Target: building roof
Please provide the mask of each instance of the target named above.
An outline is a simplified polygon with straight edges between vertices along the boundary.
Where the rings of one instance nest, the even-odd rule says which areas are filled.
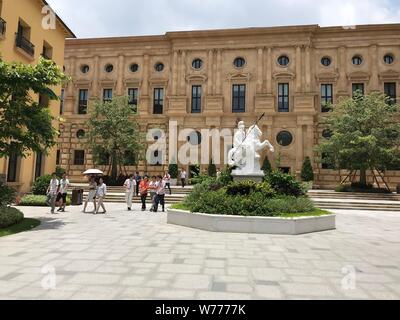
[[[56,14],[57,21],[59,22],[64,29],[65,33],[67,34],[67,38],[77,38],[75,34],[72,31],[58,15]],[[47,2],[46,0],[41,0],[44,5],[51,7]]]

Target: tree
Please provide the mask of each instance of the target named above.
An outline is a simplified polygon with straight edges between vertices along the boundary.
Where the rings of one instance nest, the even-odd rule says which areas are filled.
[[[217,173],[216,167],[215,163],[214,165],[212,158],[208,167],[208,168],[207,172],[209,177],[216,177],[216,171]]]
[[[313,169],[310,158],[308,157],[306,157],[303,163],[301,171],[301,177],[302,181],[308,182],[310,181],[314,181],[314,176]]]
[[[261,171],[262,169],[267,176],[272,170],[272,167],[268,157],[266,156],[264,159],[263,164],[261,168]]]
[[[400,145],[400,113],[399,106],[388,103],[389,99],[382,94],[376,92],[369,95],[364,95],[360,92],[356,92],[353,98],[340,101],[326,117],[323,123],[326,129],[329,129],[332,135],[331,137],[322,141],[317,148],[320,153],[324,155],[322,162],[329,164],[334,164],[335,168],[346,169],[352,172],[360,171],[360,185],[365,188],[367,184],[366,177],[366,171],[378,169],[382,171],[390,167],[400,155],[399,147]]]
[[[7,157],[13,154],[24,157],[31,151],[36,152],[43,152],[55,145],[58,134],[57,130],[52,127],[53,118],[47,105],[44,101],[58,100],[57,96],[51,88],[61,84],[69,79],[52,60],[41,59],[37,65],[24,64],[15,62],[10,63],[0,60],[0,157]],[[32,92],[41,96],[40,103],[33,100]]]
[[[88,123],[88,132],[86,144],[88,148],[92,150],[94,162],[99,165],[104,159],[104,154],[108,155],[111,168],[111,179],[115,181],[117,179],[118,171],[122,174],[122,167],[124,164],[127,154],[135,154],[138,158],[143,149],[143,137],[139,130],[139,126],[136,119],[136,115],[132,110],[128,102],[128,97],[121,96],[107,102],[99,101],[95,102]]]
[[[177,179],[178,175],[178,166],[176,162],[174,161],[173,161],[169,164],[169,168],[168,170],[170,175],[172,179]]]

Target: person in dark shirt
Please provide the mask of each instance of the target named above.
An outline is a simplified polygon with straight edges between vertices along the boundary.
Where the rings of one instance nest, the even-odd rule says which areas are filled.
[[[136,172],[134,178],[136,181],[136,185],[139,186],[140,182],[142,179],[142,178],[139,174],[139,172]],[[137,186],[136,191],[136,196],[140,195],[139,194],[139,189]]]

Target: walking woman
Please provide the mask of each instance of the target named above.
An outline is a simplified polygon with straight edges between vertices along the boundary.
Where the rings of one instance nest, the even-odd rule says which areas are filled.
[[[150,197],[152,205],[150,211],[150,212],[154,211],[155,206],[156,196],[157,183],[156,176],[152,176],[151,179],[151,180],[149,183],[149,189]]]
[[[148,176],[147,175],[140,181],[139,186],[139,191],[141,199],[142,205],[142,211],[145,211],[146,209],[146,199],[148,194],[149,186]]]
[[[170,189],[169,190],[169,194],[171,195],[171,190],[170,183],[171,177],[169,172],[167,171],[166,171],[164,176],[163,179],[165,182],[166,188]]]
[[[159,175],[158,177],[157,175],[157,180],[156,199],[155,203],[154,212],[157,212],[159,204],[161,204],[162,208],[162,212],[164,212],[165,208],[165,189],[166,183],[161,175]]]
[[[102,178],[100,178],[99,181],[99,185],[97,191],[98,200],[98,204],[96,214],[98,214],[100,207],[102,207],[104,215],[107,212],[103,203],[105,197],[107,193],[107,191],[106,184],[104,183]]]
[[[94,213],[96,212],[96,198],[97,188],[97,184],[95,180],[95,177],[91,176],[89,182],[89,191],[86,199],[84,205],[83,213],[87,213],[86,212],[87,205],[89,201],[93,201],[94,206],[94,210],[91,212]]]

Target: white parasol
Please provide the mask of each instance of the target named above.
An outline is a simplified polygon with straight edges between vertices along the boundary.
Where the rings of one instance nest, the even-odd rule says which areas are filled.
[[[101,170],[95,169],[88,169],[90,170],[85,170],[87,171],[83,172],[83,175],[103,175],[103,172]]]

